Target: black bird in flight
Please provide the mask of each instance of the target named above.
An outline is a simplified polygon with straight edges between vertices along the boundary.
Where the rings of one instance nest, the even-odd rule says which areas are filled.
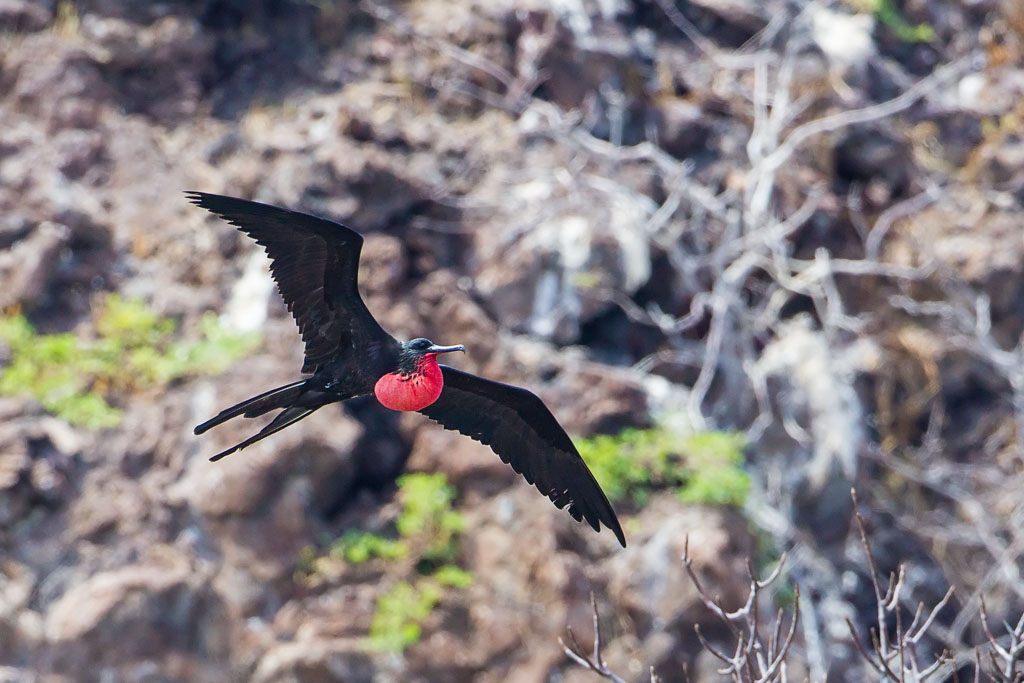
[[[489,446],[500,458],[551,499],[558,508],[566,507],[574,520],[586,520],[597,532],[603,523],[625,548],[625,537],[611,505],[571,441],[544,403],[528,390],[486,379],[437,363],[438,354],[466,350],[463,345],[441,346],[423,338],[400,342],[383,330],[364,304],[357,290],[358,263],[363,240],[357,232],[326,219],[244,199],[190,191],[187,199],[232,224],[264,247],[271,260],[272,275],[306,345],[302,372],[309,377],[263,393],[224,410],[193,430],[198,435],[238,415],[250,418],[281,408],[273,420],[255,435],[212,457],[213,462],[288,427],[325,405],[372,393],[382,405],[393,410],[418,411],[442,425]]]

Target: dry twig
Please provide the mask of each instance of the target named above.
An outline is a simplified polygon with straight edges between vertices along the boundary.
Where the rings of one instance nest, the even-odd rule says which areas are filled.
[[[625,683],[625,680],[610,670],[604,662],[601,654],[602,650],[603,636],[601,629],[596,601],[593,593],[591,593],[591,603],[593,614],[594,638],[592,654],[587,654],[577,642],[571,629],[567,630],[567,642],[559,637],[559,643],[566,655],[579,665],[615,683]],[[661,679],[656,676],[652,667],[650,671],[650,683],[661,683]]]
[[[702,646],[725,665],[719,672],[737,683],[784,683],[788,681],[786,660],[794,640],[800,613],[800,595],[799,586],[794,586],[794,611],[784,638],[782,634],[785,613],[779,609],[767,635],[763,634],[759,611],[761,592],[773,584],[780,576],[785,563],[785,554],[781,557],[775,569],[765,579],[759,580],[755,577],[752,566],[748,561],[748,573],[750,580],[750,586],[746,602],[737,610],[729,611],[717,600],[709,596],[696,573],[688,553],[688,538],[684,544],[683,564],[704,605],[726,625],[736,639],[735,647],[730,654],[721,651],[712,645],[701,632],[699,626],[695,626],[695,632]]]
[[[878,674],[888,681],[919,683],[947,674],[953,660],[945,650],[926,666],[922,666],[917,647],[953,594],[953,587],[949,588],[944,597],[924,615],[925,605],[919,604],[909,627],[903,628],[900,596],[905,584],[905,568],[901,564],[895,576],[891,573],[886,588],[882,590],[877,565],[869,540],[863,518],[860,513],[856,492],[851,490],[855,518],[860,538],[866,557],[876,605],[876,625],[870,628],[870,647],[862,641],[852,621],[847,618],[847,624],[853,641],[864,661]],[[895,638],[890,639],[888,620],[889,614],[895,618],[896,625]]]

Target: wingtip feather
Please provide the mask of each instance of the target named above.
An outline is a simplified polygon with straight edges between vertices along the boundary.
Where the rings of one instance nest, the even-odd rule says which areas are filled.
[[[626,548],[627,545],[624,534],[616,519],[614,526],[607,526],[612,531],[622,548]]]
[[[620,545],[624,548],[626,547],[626,542],[623,530],[610,504],[608,506],[607,515],[601,519],[605,527],[609,529],[615,536]]]

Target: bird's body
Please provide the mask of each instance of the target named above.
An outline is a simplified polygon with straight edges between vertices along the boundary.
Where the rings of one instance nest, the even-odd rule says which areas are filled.
[[[437,355],[465,349],[461,346],[441,346],[422,338],[400,342],[383,330],[367,309],[357,290],[357,278],[362,236],[343,225],[309,215],[251,201],[199,192],[188,192],[189,200],[229,221],[266,248],[277,287],[298,324],[306,349],[302,372],[312,374],[305,379],[274,389],[226,409],[194,429],[197,435],[236,416],[255,417],[280,408],[273,420],[254,436],[210,458],[216,461],[299,421],[322,406],[373,393],[381,404],[393,410],[421,412],[447,429],[454,429],[488,446],[561,508],[566,506],[576,520],[584,519],[597,531],[603,522],[625,547],[625,539],[615,513],[566,433],[540,399],[529,391],[476,376],[437,363]]]

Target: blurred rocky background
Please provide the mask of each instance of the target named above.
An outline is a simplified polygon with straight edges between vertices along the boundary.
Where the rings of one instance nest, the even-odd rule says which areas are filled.
[[[591,592],[602,617],[607,665],[626,680],[719,680],[722,663],[702,647],[692,627],[726,651],[736,640],[702,602],[681,561],[684,545],[706,592],[733,609],[744,601],[750,576],[789,560],[764,600],[764,615],[801,608],[787,669],[792,680],[860,681],[878,673],[860,659],[850,629],[868,641],[877,606],[848,491],[856,486],[881,576],[907,562],[900,595],[905,628],[920,601],[932,606],[956,589],[919,644],[924,669],[942,649],[951,654],[932,680],[971,679],[983,599],[996,637],[1024,611],[1024,6],[1017,0],[366,0],[166,0],[0,0],[0,681],[582,681],[594,678],[565,655],[558,637],[592,638]],[[393,414],[369,400],[323,410],[299,425],[214,465],[205,459],[260,426],[236,421],[196,439],[190,428],[222,407],[298,377],[302,347],[256,245],[183,200],[186,188],[237,195],[328,216],[366,234],[361,281],[369,307],[392,333],[468,345],[461,367],[532,388],[549,403],[616,499],[630,547],[572,522],[484,448],[413,415]]]

